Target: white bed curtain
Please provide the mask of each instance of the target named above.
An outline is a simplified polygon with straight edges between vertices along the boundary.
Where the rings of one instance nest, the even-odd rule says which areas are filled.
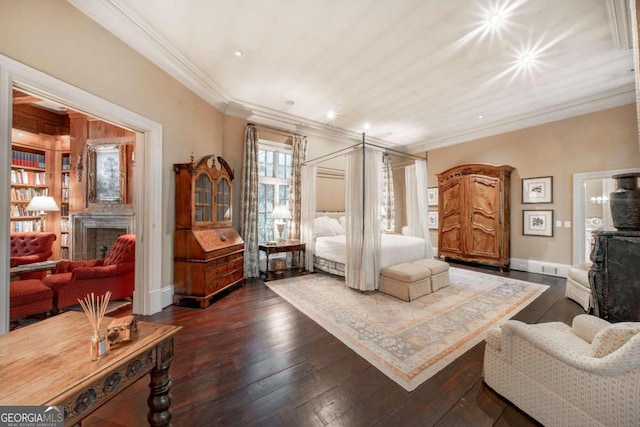
[[[383,198],[382,202],[383,210],[383,230],[389,232],[395,232],[396,228],[395,221],[395,215],[394,186],[392,164],[391,157],[388,153],[383,156],[384,167],[383,170],[383,185],[382,194]]]
[[[371,149],[360,149],[347,154],[346,193],[346,242],[347,256],[345,268],[345,282],[349,287],[363,291],[370,291],[378,289],[379,282],[381,225],[380,220],[380,207],[382,159],[382,152]]]
[[[406,203],[406,208],[408,228],[408,234],[412,236],[423,238],[425,242],[425,257],[430,259],[434,257],[428,226],[428,200],[427,195],[428,191],[427,170],[427,166],[425,161],[417,161],[415,165],[405,167]]]
[[[300,237],[301,243],[306,243],[306,267],[309,272],[314,272],[314,267],[313,261],[314,257],[314,219],[316,207],[316,180],[317,166],[313,165],[303,165],[301,168],[301,192]]]

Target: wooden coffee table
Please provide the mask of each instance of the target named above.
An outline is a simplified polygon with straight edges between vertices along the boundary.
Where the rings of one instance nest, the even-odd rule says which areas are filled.
[[[169,391],[171,387],[169,368],[175,352],[174,336],[182,327],[144,322],[138,322],[138,337],[133,342],[116,345],[97,361],[91,361],[89,344],[92,331],[85,313],[70,311],[0,336],[0,405],[32,405],[63,406],[65,413],[65,425],[73,425],[79,422],[127,387],[146,374],[150,374],[150,387],[148,420],[151,426],[168,426],[171,419]],[[112,319],[104,317],[104,332]]]

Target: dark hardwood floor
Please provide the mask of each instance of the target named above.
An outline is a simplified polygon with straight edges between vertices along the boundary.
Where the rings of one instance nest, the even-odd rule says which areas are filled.
[[[184,326],[177,339],[177,356],[171,367],[173,426],[187,426],[439,426],[534,426],[538,424],[487,387],[482,380],[484,341],[474,347],[412,392],[407,392],[330,334],[273,292],[260,281],[255,280],[230,292],[206,309],[171,306],[152,316],[141,316],[140,320]],[[574,316],[583,312],[580,306],[564,297],[565,279],[515,271],[503,273],[483,268],[460,266],[466,268],[550,285],[548,290],[514,317],[527,323],[554,321],[571,322]],[[143,378],[94,413],[82,423],[83,427],[146,426],[148,378]]]

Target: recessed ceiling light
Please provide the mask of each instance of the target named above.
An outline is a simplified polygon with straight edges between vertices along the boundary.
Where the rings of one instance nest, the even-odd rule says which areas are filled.
[[[290,106],[294,105],[296,103],[292,100],[286,100],[285,103],[285,105]]]
[[[535,55],[531,52],[525,52],[520,56],[519,61],[519,65],[522,67],[528,67],[532,65],[534,63],[535,59]]]
[[[330,121],[334,120],[336,118],[336,114],[335,110],[331,109],[326,112],[326,118]]]
[[[243,51],[239,49],[236,49],[234,52],[234,54],[236,57],[240,57],[244,55]]]
[[[504,21],[504,15],[503,11],[495,11],[487,20],[487,24],[490,28],[495,29],[499,27]]]
[[[479,119],[483,119],[484,117],[484,115],[480,114],[476,117]]]
[[[365,122],[363,125],[364,130],[369,130],[371,128],[371,124],[369,122]]]

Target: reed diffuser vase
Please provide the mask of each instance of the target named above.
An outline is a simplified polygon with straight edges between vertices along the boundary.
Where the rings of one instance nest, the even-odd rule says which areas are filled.
[[[93,361],[97,360],[104,355],[107,351],[107,341],[104,335],[98,332],[93,335],[91,339],[90,347],[91,360]]]
[[[95,361],[106,354],[108,349],[106,337],[101,331],[101,326],[111,295],[109,290],[105,295],[97,297],[92,293],[86,296],[83,300],[77,299],[86,315],[93,330],[93,334],[90,340],[90,350],[91,360]]]

